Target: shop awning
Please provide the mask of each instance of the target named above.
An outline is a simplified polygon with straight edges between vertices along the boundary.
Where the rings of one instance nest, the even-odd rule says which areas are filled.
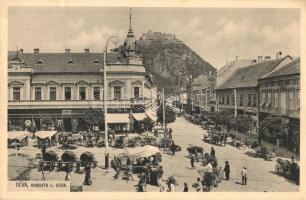
[[[29,136],[31,134],[27,131],[9,131],[8,134],[8,139],[12,140],[16,139],[14,140],[19,140],[19,141]]]
[[[132,114],[136,121],[143,121],[146,117],[147,119],[147,115],[144,113],[134,113]]]
[[[51,139],[51,137],[52,137],[57,134],[57,131],[39,131],[34,134],[39,138],[44,139],[48,138]]]
[[[108,124],[121,123],[128,123],[130,122],[129,115],[128,113],[122,113],[118,114],[112,113],[111,114],[107,114],[107,118]]]
[[[148,110],[144,113],[153,121],[156,122],[157,120],[157,116],[156,112],[155,112],[152,110]]]

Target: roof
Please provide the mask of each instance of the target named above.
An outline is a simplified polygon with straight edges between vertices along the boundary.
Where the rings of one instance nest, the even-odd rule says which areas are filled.
[[[267,74],[260,78],[262,79],[271,78],[275,77],[291,75],[296,74],[300,74],[300,58],[299,58],[294,59],[294,60],[278,69],[271,72]]]
[[[194,90],[198,90],[205,89],[209,87],[208,75],[206,74],[201,74],[200,76],[195,79],[194,80],[192,85],[193,89]]]
[[[216,89],[242,88],[240,87],[253,87],[257,86],[257,80],[263,76],[271,71],[281,63],[287,56],[286,57],[277,59],[269,60],[265,60],[261,62],[244,67],[239,69],[226,81],[220,86]]]
[[[9,61],[13,59],[17,56],[24,61],[24,66],[32,66],[34,73],[59,73],[57,72],[63,73],[67,72],[80,73],[95,73],[99,72],[103,65],[103,53],[21,53],[17,54],[9,51],[8,58]],[[107,54],[107,59],[108,63],[114,63],[118,62],[118,53],[113,52]],[[38,64],[39,61],[42,64]]]

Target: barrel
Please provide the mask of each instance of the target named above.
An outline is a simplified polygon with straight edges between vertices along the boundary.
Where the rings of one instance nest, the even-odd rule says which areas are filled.
[[[71,151],[66,151],[62,154],[61,159],[62,161],[67,162],[73,162],[77,160],[76,157],[75,153]]]
[[[81,154],[80,159],[82,162],[90,162],[94,161],[94,155],[90,152],[85,152]]]

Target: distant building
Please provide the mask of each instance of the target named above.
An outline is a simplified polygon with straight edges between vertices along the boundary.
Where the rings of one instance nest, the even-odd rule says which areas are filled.
[[[24,121],[29,120],[33,122],[38,130],[42,128],[44,118],[49,118],[53,121],[51,129],[60,126],[66,131],[70,131],[74,132],[85,129],[85,125],[83,117],[84,112],[90,108],[99,108],[103,107],[103,70],[106,69],[107,73],[107,101],[110,115],[109,118],[109,123],[112,128],[120,130],[125,129],[129,129],[131,114],[138,120],[140,120],[147,116],[156,121],[156,113],[150,108],[156,96],[157,91],[151,77],[147,75],[142,61],[135,52],[135,38],[130,24],[128,34],[120,52],[107,53],[106,58],[107,66],[104,66],[104,57],[103,53],[91,53],[89,49],[85,49],[84,53],[73,53],[67,48],[64,53],[41,53],[38,49],[34,49],[34,53],[25,53],[21,50],[14,52],[9,52],[8,61],[8,117],[9,129],[24,129]]]
[[[292,58],[289,56],[285,56],[284,58],[280,58],[271,60],[269,59],[246,66],[242,67],[235,71],[231,77],[227,79],[224,83],[217,87],[216,91],[218,102],[218,110],[231,109],[237,114],[247,115],[252,116],[255,122],[254,127],[258,127],[258,109],[259,105],[258,103],[259,99],[258,90],[258,79],[267,74],[276,68],[277,66],[291,62]]]
[[[259,84],[259,94],[260,98],[259,115],[259,122],[269,115],[283,118],[283,127],[284,135],[280,141],[279,145],[287,146],[291,150],[295,149],[297,153],[299,152],[300,134],[300,58],[298,58],[286,64],[279,66],[269,73],[265,75],[258,80]]]
[[[198,78],[194,79],[191,86],[192,88],[192,97],[191,101],[192,105],[192,110],[199,112],[203,110],[210,111],[214,112],[216,109],[216,105],[215,94],[214,92],[216,79],[215,76],[210,73],[202,73]]]

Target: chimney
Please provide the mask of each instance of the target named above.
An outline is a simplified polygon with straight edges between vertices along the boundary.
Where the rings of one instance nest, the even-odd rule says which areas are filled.
[[[86,48],[85,50],[84,48],[84,53],[90,53],[90,49]]]
[[[70,53],[70,49],[65,49],[65,53],[68,54]]]
[[[19,49],[19,53],[22,54],[23,54],[23,49]]]
[[[236,61],[238,61],[239,57],[240,56],[236,56]]]
[[[35,48],[34,51],[34,53],[39,53],[39,49],[37,48]]]
[[[262,61],[263,60],[263,56],[258,56],[258,61]]]
[[[272,58],[269,56],[265,56],[264,59],[266,60],[270,60]]]

